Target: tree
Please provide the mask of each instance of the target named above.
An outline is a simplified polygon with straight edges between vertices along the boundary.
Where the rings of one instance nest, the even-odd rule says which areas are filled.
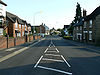
[[[79,3],[77,1],[76,10],[76,14],[74,18],[75,18],[74,21],[76,24],[78,20],[79,22],[79,20],[82,16],[81,8]]]

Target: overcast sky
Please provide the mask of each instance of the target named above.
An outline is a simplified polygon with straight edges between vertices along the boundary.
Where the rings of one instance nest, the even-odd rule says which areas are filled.
[[[8,11],[16,15],[25,20],[33,25],[35,22],[35,25],[40,25],[38,24],[45,23],[49,28],[53,28],[53,27],[57,29],[58,28],[63,28],[64,25],[66,25],[70,24],[73,19],[75,15],[76,5],[78,1],[81,6],[83,11],[83,8],[87,10],[87,14],[89,14],[96,8],[100,5],[100,0],[1,0],[4,1],[8,6],[6,7],[7,11]],[[38,13],[41,11],[42,11],[42,13]]]

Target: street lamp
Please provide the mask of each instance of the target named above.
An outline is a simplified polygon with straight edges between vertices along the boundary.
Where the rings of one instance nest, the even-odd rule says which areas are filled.
[[[44,11],[40,11],[35,13],[34,14],[33,25],[35,25],[35,18],[37,14],[42,14],[43,12]],[[36,33],[35,28],[34,26],[34,33]]]

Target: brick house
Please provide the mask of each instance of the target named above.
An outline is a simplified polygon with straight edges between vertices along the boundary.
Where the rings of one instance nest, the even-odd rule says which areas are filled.
[[[31,28],[31,24],[29,24],[31,23],[27,24],[27,27],[28,29],[27,28],[28,34],[32,34]]]
[[[78,41],[83,42],[83,38],[84,40],[83,36],[83,32],[84,20],[86,16],[86,12],[88,11],[84,10],[83,11],[83,17],[78,20],[77,23],[74,24],[73,35],[73,40],[74,40]]]
[[[90,15],[86,16],[85,20],[84,21],[83,34],[84,42],[91,43],[100,44],[100,6],[96,8]]]
[[[25,31],[27,31],[28,30],[26,21],[25,21],[21,19],[17,16],[9,12],[6,12],[6,18],[8,22],[8,26],[7,24],[8,28],[8,33],[7,34],[11,37],[21,37],[25,35]]]
[[[5,35],[3,33],[5,29],[6,31],[6,8],[7,4],[6,4],[2,1],[0,0],[0,36]]]

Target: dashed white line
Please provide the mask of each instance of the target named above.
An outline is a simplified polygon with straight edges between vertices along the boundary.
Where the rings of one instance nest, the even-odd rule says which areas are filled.
[[[68,66],[69,67],[71,67],[69,64],[62,55],[61,56],[65,62]]]
[[[38,66],[36,67],[44,69],[54,71],[62,73],[69,75],[72,75],[72,73],[67,72],[60,70],[51,68],[40,66]]]
[[[61,62],[65,62],[62,60],[52,59],[44,58],[42,60],[52,61]]]
[[[43,55],[42,55],[34,67],[35,69],[43,57]]]

